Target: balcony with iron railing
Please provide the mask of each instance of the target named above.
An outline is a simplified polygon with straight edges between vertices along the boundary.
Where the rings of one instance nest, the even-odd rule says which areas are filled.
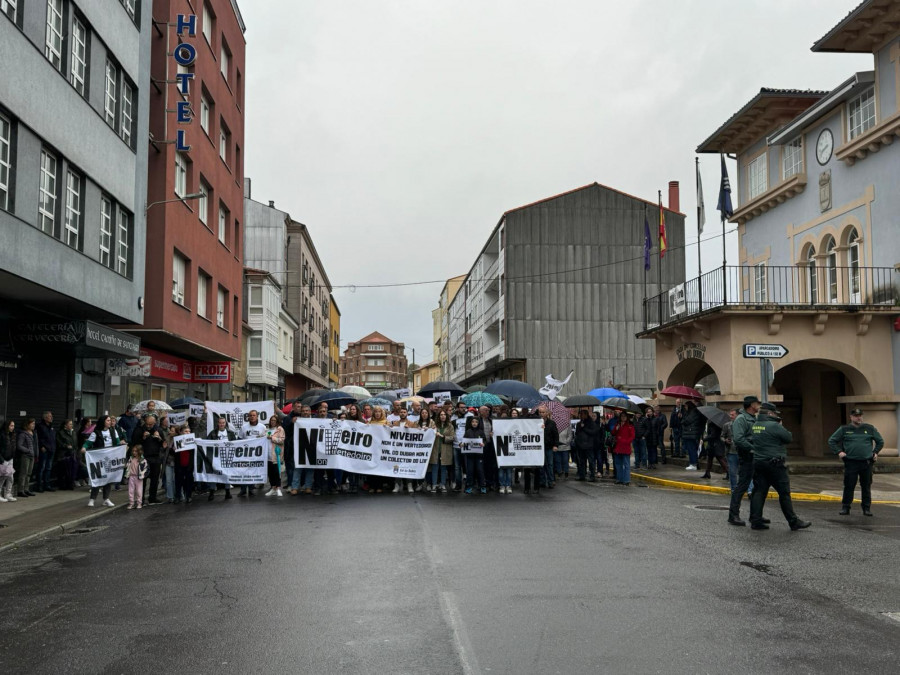
[[[861,267],[813,266],[804,264],[795,266],[730,266],[720,267],[643,301],[643,330],[647,331],[724,309],[742,309],[750,311],[808,310],[821,312],[873,310],[894,311],[898,304],[897,271],[890,267]]]

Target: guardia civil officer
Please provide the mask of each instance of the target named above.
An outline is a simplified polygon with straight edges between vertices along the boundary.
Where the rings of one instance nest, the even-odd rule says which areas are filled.
[[[778,492],[780,507],[792,531],[809,527],[811,523],[800,519],[793,510],[790,492],[790,485],[786,462],[786,445],[792,441],[792,434],[782,426],[781,416],[773,404],[763,404],[757,419],[752,426],[753,442],[753,451],[754,487],[751,500],[750,521],[752,529],[757,530],[769,529],[769,525],[763,522],[763,510],[770,486]]]
[[[753,447],[752,426],[755,422],[760,406],[760,400],[754,395],[744,397],[743,404],[743,410],[732,423],[732,439],[739,458],[737,481],[736,485],[732,492],[728,520],[730,524],[738,526],[746,526],[745,521],[740,518],[740,507],[744,494],[748,491],[753,475]]]
[[[879,452],[885,444],[883,438],[874,426],[863,422],[863,412],[859,407],[850,411],[850,423],[840,426],[828,440],[830,449],[844,461],[844,487],[840,515],[849,515],[855,489],[858,479],[861,489],[862,512],[866,516],[871,516],[871,489],[873,466]]]

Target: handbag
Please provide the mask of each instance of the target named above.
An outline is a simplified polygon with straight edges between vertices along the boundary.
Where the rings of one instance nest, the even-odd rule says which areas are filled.
[[[12,461],[6,462],[0,461],[0,477],[12,477],[15,472]]]

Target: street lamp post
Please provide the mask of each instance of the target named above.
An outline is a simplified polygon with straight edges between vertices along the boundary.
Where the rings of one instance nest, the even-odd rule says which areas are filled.
[[[201,198],[207,196],[202,192],[198,192],[173,199],[161,200],[150,203],[145,206],[145,216],[151,207],[161,204],[177,202],[182,202],[193,199]]]

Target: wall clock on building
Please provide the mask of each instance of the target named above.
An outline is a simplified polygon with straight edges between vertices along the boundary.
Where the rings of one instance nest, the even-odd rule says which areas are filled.
[[[832,132],[826,128],[820,132],[816,145],[816,156],[820,165],[825,165],[830,159],[832,155],[834,142]]]

